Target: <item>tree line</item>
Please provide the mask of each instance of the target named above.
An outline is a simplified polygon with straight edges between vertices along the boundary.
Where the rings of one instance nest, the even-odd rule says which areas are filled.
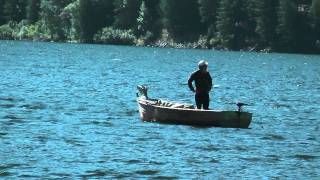
[[[72,41],[88,43],[125,44],[183,47],[208,48],[238,50],[259,50],[283,52],[320,53],[320,0],[187,0],[0,0],[0,39],[25,39],[59,41]]]

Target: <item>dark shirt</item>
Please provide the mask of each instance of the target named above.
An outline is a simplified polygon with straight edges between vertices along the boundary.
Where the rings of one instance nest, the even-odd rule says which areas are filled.
[[[196,92],[199,93],[207,93],[211,90],[212,86],[212,80],[211,76],[209,72],[202,72],[199,70],[194,72],[193,72],[190,77],[188,81],[188,85],[190,89],[190,90],[195,91],[194,86],[193,88],[192,82],[195,81]]]

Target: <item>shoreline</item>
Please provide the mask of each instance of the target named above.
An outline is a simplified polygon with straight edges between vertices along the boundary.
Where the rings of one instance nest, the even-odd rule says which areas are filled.
[[[94,42],[90,43],[86,43],[75,40],[65,40],[55,41],[51,39],[43,38],[18,38],[20,39],[12,38],[7,38],[5,39],[0,39],[2,41],[16,41],[37,42],[46,42],[55,43],[86,44],[105,45],[124,46],[139,47],[160,48],[164,48],[183,49],[212,50],[224,52],[246,52],[267,53],[272,53],[291,54],[312,55],[320,55],[320,53],[312,53],[290,52],[282,52],[272,51],[272,50],[268,48],[264,49],[257,49],[254,47],[246,47],[239,50],[234,50],[222,47],[210,47],[212,48],[200,46],[197,42],[180,43],[174,42],[169,42],[158,40],[152,43],[144,44],[139,44],[135,42],[134,44],[126,44],[108,43]]]

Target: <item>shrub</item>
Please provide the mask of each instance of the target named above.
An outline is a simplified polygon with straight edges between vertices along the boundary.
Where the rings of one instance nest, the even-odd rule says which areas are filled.
[[[104,28],[94,35],[94,42],[99,43],[114,44],[129,45],[133,45],[135,42],[136,38],[132,30],[126,30],[114,29],[110,27],[105,27],[107,28]]]
[[[155,39],[155,37],[153,33],[149,31],[148,30],[145,34],[140,36],[140,38],[136,40],[136,45],[139,46],[149,45],[152,44],[152,43]]]
[[[0,26],[0,39],[7,40],[12,40],[14,39],[13,32],[14,34],[14,29],[11,28],[9,24],[5,24],[5,25]]]

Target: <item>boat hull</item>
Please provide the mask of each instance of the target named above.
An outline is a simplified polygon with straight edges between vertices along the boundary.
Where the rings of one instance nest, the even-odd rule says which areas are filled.
[[[251,122],[252,118],[252,114],[247,112],[229,111],[207,110],[190,109],[180,108],[174,108],[155,105],[149,100],[138,98],[137,101],[138,103],[140,116],[143,121],[154,121],[162,123],[177,124],[191,125],[198,126],[214,126],[219,127],[240,128],[248,128]]]

